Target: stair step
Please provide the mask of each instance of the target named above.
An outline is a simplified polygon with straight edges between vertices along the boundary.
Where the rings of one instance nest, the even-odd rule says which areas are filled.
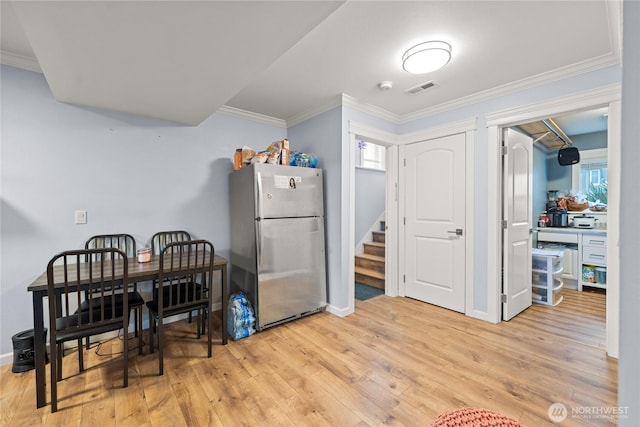
[[[361,283],[372,286],[378,288],[383,289],[385,288],[384,273],[377,271],[365,268],[360,267],[356,267],[355,272],[355,281]]]
[[[356,269],[359,267],[372,270],[379,272],[384,273],[385,269],[385,258],[380,256],[364,253],[366,254],[359,254],[355,256],[355,265]]]
[[[385,244],[380,242],[372,242],[368,243],[363,243],[365,253],[384,257],[385,253]]]
[[[379,242],[384,243],[385,241],[385,232],[383,231],[372,231],[373,242]]]

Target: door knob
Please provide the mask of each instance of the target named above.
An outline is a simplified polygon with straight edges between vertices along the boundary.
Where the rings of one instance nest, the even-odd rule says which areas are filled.
[[[463,234],[463,230],[459,228],[455,230],[450,230],[446,233],[455,234],[458,236],[462,236]]]

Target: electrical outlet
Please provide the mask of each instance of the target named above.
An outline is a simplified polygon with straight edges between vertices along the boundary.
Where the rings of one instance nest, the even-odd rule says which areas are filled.
[[[83,210],[76,210],[74,214],[75,222],[75,224],[87,224],[87,212]]]

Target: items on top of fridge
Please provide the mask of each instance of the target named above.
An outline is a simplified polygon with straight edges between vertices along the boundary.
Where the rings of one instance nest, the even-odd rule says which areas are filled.
[[[266,163],[270,164],[295,166],[316,168],[318,164],[318,158],[315,154],[311,154],[299,152],[290,152],[289,142],[286,138],[272,143],[263,151],[257,153],[249,147],[237,148],[234,157],[234,170],[237,170],[247,165],[254,163]]]
[[[292,152],[291,154],[290,165],[292,166],[307,167],[316,168],[318,164],[318,157],[314,154],[310,154],[299,152]]]

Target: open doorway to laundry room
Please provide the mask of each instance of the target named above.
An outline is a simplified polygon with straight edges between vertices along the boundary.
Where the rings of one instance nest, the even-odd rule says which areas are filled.
[[[561,305],[574,306],[581,319],[580,329],[585,329],[585,334],[576,334],[571,329],[556,325],[555,330],[567,329],[567,338],[579,336],[587,340],[586,344],[606,349],[606,259],[608,203],[608,105],[595,108],[566,113],[518,125],[516,129],[533,138],[532,199],[532,246],[535,250],[532,277],[532,295],[533,303],[552,311]],[[575,147],[581,156],[578,162],[572,165],[561,165],[558,159],[559,151],[568,147]],[[548,256],[557,259],[555,271],[546,273],[541,268]]]

